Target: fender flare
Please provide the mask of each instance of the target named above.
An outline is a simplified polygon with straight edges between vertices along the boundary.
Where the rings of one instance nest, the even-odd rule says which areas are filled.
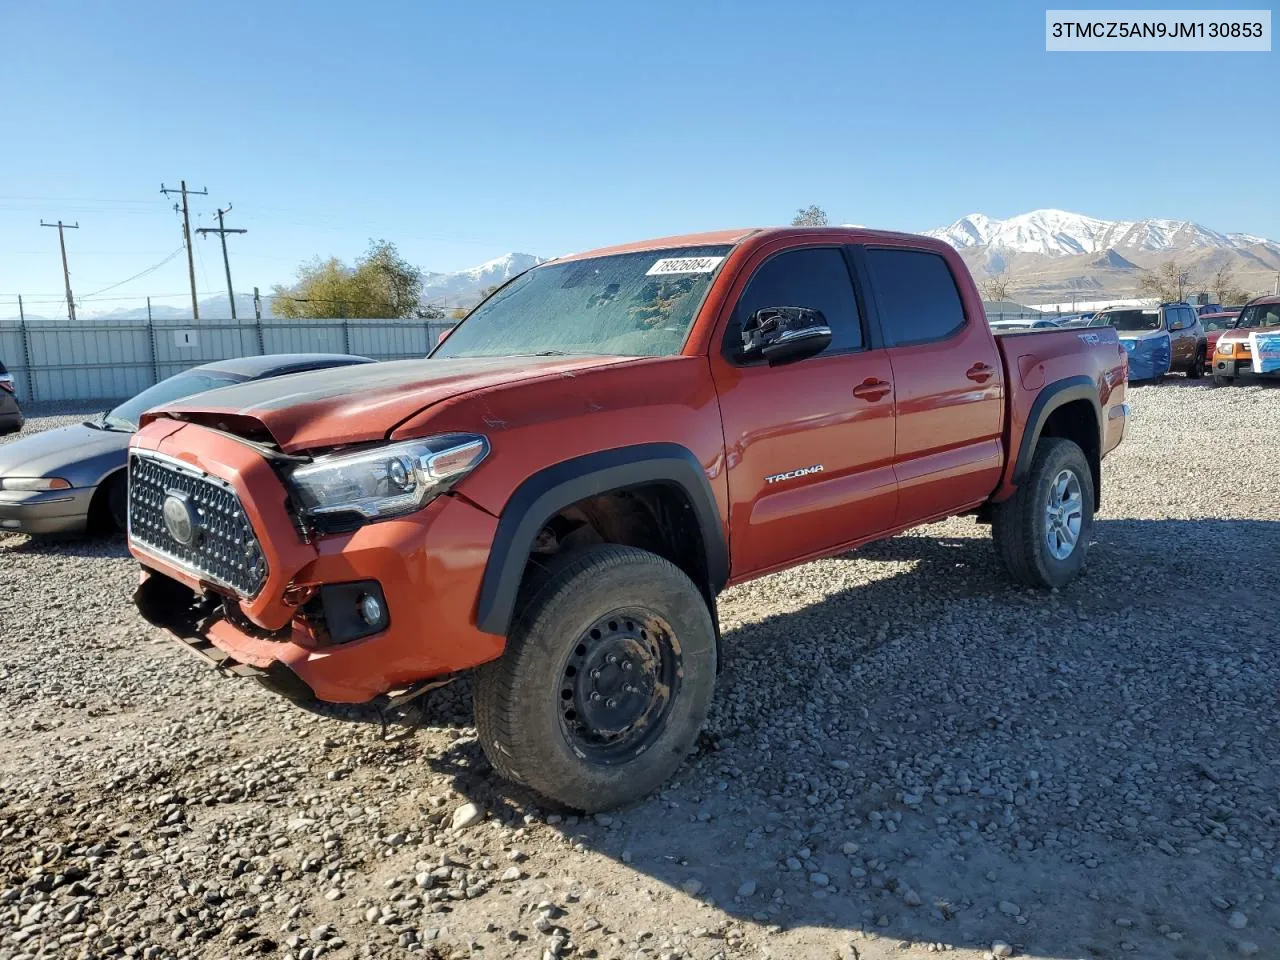
[[[678,487],[691,503],[702,538],[711,597],[722,590],[728,578],[728,549],[714,495],[702,465],[688,448],[676,443],[647,443],[592,453],[554,464],[528,477],[515,490],[502,510],[483,577],[477,607],[477,627],[485,633],[507,636],[524,570],[537,534],[556,512],[582,499],[654,483]]]
[[[1095,415],[1099,451],[1105,433],[1102,408],[1099,400],[1097,384],[1089,376],[1079,375],[1047,384],[1038,394],[1030,409],[1019,446],[1012,477],[1014,484],[1021,484],[1027,478],[1043,428],[1049,417],[1055,410],[1068,403],[1083,399],[1089,401]]]

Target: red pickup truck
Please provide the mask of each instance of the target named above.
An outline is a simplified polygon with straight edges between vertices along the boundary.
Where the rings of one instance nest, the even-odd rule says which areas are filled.
[[[664,782],[691,747],[708,710],[722,652],[715,600],[724,587],[960,513],[991,524],[997,549],[1015,582],[1060,588],[1083,564],[1100,492],[1100,463],[1126,429],[1126,354],[1111,328],[991,334],[973,281],[955,251],[931,238],[854,229],[790,228],[730,231],[655,240],[567,257],[534,268],[493,292],[424,360],[388,362],[229,387],[149,412],[130,449],[129,544],[144,570],[135,599],[143,615],[223,667],[297,699],[401,704],[473,668],[476,721],[483,747],[496,770],[569,807],[595,811],[628,802]]]

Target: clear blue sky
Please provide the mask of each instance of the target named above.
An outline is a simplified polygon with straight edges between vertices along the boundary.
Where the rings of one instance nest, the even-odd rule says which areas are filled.
[[[68,237],[74,290],[83,297],[151,266],[180,245],[180,224],[157,189],[182,179],[211,193],[194,201],[198,226],[210,226],[216,204],[235,204],[227,223],[250,231],[230,239],[237,290],[289,280],[299,263],[317,254],[354,258],[372,237],[386,237],[423,269],[456,270],[512,250],[551,255],[625,239],[723,226],[787,222],[797,206],[818,203],[837,221],[918,231],[978,210],[998,217],[1055,206],[1106,218],[1173,217],[1280,239],[1280,54],[1049,54],[1044,51],[1044,3],[866,2],[691,2],[469,3],[222,0],[198,4],[63,2],[0,4],[0,316],[12,312],[12,294],[55,301],[62,290],[56,231],[39,228],[40,218],[80,221]],[[178,305],[188,284],[181,254],[160,270],[102,296],[172,295],[161,301]],[[199,289],[219,293],[224,287],[217,238],[195,241]]]

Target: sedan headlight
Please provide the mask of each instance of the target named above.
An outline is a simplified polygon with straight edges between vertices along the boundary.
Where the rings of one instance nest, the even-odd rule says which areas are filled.
[[[0,477],[0,490],[25,491],[44,491],[70,489],[72,485],[67,480],[60,478],[38,478]]]
[[[483,460],[490,449],[486,437],[469,434],[450,434],[425,439],[397,443],[356,452],[323,457],[293,469],[288,479],[306,515],[317,518],[337,514],[355,514],[366,520],[383,519],[415,511],[449,489]]]

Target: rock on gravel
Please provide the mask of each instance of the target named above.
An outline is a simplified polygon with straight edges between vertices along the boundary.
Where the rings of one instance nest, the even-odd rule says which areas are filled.
[[[494,777],[476,741],[465,680],[432,695],[421,725],[394,719],[384,740],[377,715],[351,707],[304,711],[248,683],[219,678],[143,625],[127,600],[137,575],[120,539],[48,544],[0,536],[0,958],[279,958],[588,956],[921,958],[942,951],[970,960],[1017,942],[1017,954],[1062,960],[1085,956],[1280,956],[1280,709],[1280,657],[1270,590],[1280,549],[1280,503],[1271,451],[1280,448],[1280,388],[1213,388],[1170,376],[1163,385],[1131,389],[1131,435],[1103,468],[1103,502],[1085,575],[1056,594],[1011,588],[998,567],[986,529],[963,517],[731,589],[719,601],[726,658],[704,734],[676,778],[645,801],[601,817],[578,818]],[[61,422],[34,410],[28,431]]]

